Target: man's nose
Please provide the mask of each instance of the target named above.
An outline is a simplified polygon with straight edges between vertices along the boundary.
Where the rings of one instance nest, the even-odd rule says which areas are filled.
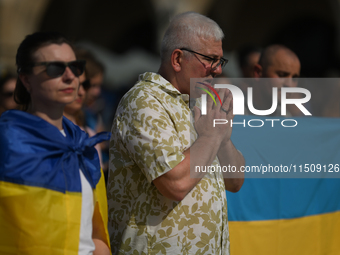
[[[218,75],[222,74],[222,67],[220,64],[216,69],[212,69],[211,72],[213,77],[217,76]]]

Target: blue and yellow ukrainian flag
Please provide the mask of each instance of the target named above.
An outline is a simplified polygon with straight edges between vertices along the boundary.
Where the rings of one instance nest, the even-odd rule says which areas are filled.
[[[67,136],[63,136],[56,127],[37,117],[24,112],[12,110],[3,114],[0,119],[0,254],[10,255],[15,254],[36,255],[40,254],[67,255],[78,255],[82,197],[80,169],[84,174],[94,191],[94,200],[95,204],[94,221],[99,222],[98,226],[103,240],[110,247],[107,226],[107,206],[104,176],[100,169],[99,161],[97,153],[93,145],[109,138],[109,134],[99,134],[91,138],[68,120],[64,118],[63,123],[64,130]]]
[[[236,255],[335,255],[340,254],[340,172],[335,168],[335,164],[340,164],[340,119],[316,118],[312,117],[296,118],[298,125],[290,128],[281,126],[282,118],[274,118],[281,120],[276,122],[274,128],[267,121],[263,127],[252,128],[247,125],[249,119],[260,119],[264,121],[269,117],[237,116],[234,120],[240,123],[245,119],[246,127],[234,125],[232,139],[234,144],[244,155],[247,166],[266,166],[295,165],[299,171],[300,164],[304,173],[298,175],[283,173],[274,178],[267,174],[247,175],[253,178],[246,178],[243,186],[238,193],[227,192],[231,248],[231,254]],[[315,172],[304,172],[305,164],[310,170],[318,164],[327,169],[333,168],[333,172],[325,178]]]

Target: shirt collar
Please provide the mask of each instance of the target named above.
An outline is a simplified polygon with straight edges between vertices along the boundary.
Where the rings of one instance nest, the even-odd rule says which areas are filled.
[[[145,72],[139,76],[139,81],[145,81],[155,83],[162,87],[164,91],[165,91],[168,93],[177,95],[181,97],[186,104],[190,103],[189,102],[189,95],[187,94],[182,94],[169,82],[165,79],[159,74],[151,72]]]

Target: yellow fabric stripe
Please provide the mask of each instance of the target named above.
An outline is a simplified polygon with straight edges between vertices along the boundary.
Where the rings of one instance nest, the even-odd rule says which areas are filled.
[[[68,193],[67,191],[65,201],[66,201],[67,215],[68,219],[67,224],[67,232],[65,250],[65,254],[70,254],[66,252],[68,251],[74,251],[78,252],[75,254],[78,254],[79,247],[80,229],[81,214],[82,202],[82,194],[80,193]]]
[[[103,223],[105,234],[104,232],[102,236],[106,236],[106,241],[105,241],[109,248],[110,248],[110,242],[108,228],[108,212],[107,197],[105,181],[104,175],[102,169],[101,171],[101,177],[98,184],[97,183],[96,189],[94,192],[96,201],[98,204],[101,217],[102,225]]]
[[[81,193],[63,193],[39,187],[28,186],[0,181],[0,254],[19,254],[34,255],[39,254],[74,255],[78,255],[81,204]]]
[[[323,254],[332,255],[338,255],[340,250],[340,244],[339,240],[340,234],[340,211],[337,212],[310,216],[294,219],[242,222],[233,221],[229,222],[231,249],[231,254],[236,255],[299,255],[319,255]]]

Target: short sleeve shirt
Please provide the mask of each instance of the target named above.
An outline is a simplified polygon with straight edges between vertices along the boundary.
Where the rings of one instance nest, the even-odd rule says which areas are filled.
[[[118,107],[112,128],[112,135],[110,143],[110,165],[108,183],[109,227],[111,245],[113,254],[229,254],[229,237],[227,215],[227,207],[224,180],[221,172],[208,172],[180,203],[164,197],[157,189],[152,181],[171,170],[184,159],[183,152],[188,149],[197,137],[193,124],[193,119],[189,104],[189,96],[181,93],[171,84],[158,74],[148,72],[141,75],[137,83],[122,99]],[[212,164],[219,165],[217,157]]]

